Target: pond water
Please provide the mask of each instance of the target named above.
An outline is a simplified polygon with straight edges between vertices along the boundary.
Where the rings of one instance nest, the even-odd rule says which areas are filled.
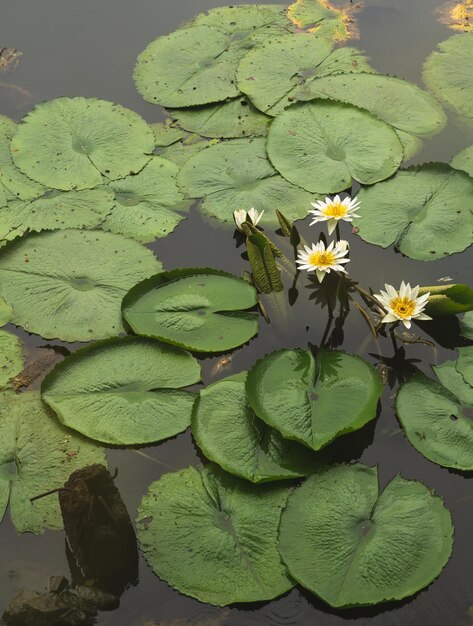
[[[424,482],[442,497],[451,513],[456,531],[453,556],[438,579],[427,588],[404,601],[371,608],[337,611],[298,588],[273,602],[219,608],[207,606],[177,593],[156,577],[142,558],[138,583],[123,593],[118,610],[99,614],[99,625],[128,626],[339,626],[348,622],[365,626],[467,626],[473,624],[473,560],[471,556],[471,521],[473,517],[473,501],[468,474],[451,471],[429,462],[410,445],[401,430],[392,408],[396,385],[385,384],[379,419],[355,434],[344,438],[340,457],[378,466],[382,488],[398,473]],[[177,1],[151,0],[80,0],[16,0],[5,5],[0,26],[0,44],[23,51],[16,69],[0,76],[0,112],[18,120],[38,102],[64,95],[104,98],[139,112],[150,123],[166,118],[159,108],[145,102],[134,87],[132,72],[136,57],[154,37],[171,32],[199,12],[221,5],[218,0]],[[435,18],[436,0],[366,0],[357,15],[361,37],[354,45],[366,51],[376,69],[421,84],[422,64],[429,53],[452,32]],[[203,384],[246,369],[267,353],[283,347],[306,347],[308,342],[319,345],[327,325],[327,309],[318,305],[306,274],[301,274],[297,284],[298,295],[285,323],[261,323],[257,338],[232,353],[231,363],[218,367],[220,356],[202,358]],[[44,590],[51,575],[69,575],[63,533],[48,531],[39,536],[17,534],[7,514],[0,526],[0,613],[20,588]],[[217,267],[239,275],[249,264],[242,256],[245,248],[230,228],[220,228],[193,209],[171,235],[150,245],[167,269],[178,267]],[[386,282],[397,285],[404,279],[412,284],[431,285],[449,277],[452,282],[471,284],[472,250],[430,263],[417,262],[350,236],[351,253],[350,276],[377,291]],[[109,469],[119,469],[115,482],[132,517],[148,485],[163,474],[201,461],[188,431],[162,444],[133,449],[108,449]],[[429,375],[430,365],[455,358],[455,347],[461,344],[456,323],[444,320],[423,328],[435,334],[436,345],[405,343],[406,358],[416,360],[416,366]],[[394,349],[389,338],[373,339],[363,318],[353,309],[344,324],[341,348],[377,364],[380,356],[391,359]],[[452,116],[446,129],[426,143],[413,162],[449,161],[454,154],[473,142],[473,137]],[[10,326],[31,349],[49,343]],[[299,228],[309,242],[311,232],[308,219]],[[415,327],[414,332],[429,340],[425,331]],[[75,345],[50,342],[75,349]]]

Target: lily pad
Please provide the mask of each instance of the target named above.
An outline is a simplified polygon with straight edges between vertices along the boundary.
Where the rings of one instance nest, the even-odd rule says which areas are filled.
[[[468,385],[473,386],[473,346],[469,346],[467,347],[462,347],[458,349],[459,354],[458,359],[456,363],[456,368],[463,378]]]
[[[460,323],[461,331],[462,336],[469,339],[473,341],[473,312],[471,313],[466,313],[463,317]]]
[[[30,498],[40,495],[49,490],[62,487],[72,472],[82,467],[96,463],[105,464],[103,449],[64,428],[47,411],[41,401],[39,393],[27,392],[18,395],[0,397],[0,520],[2,520],[9,502],[12,521],[18,532],[30,532],[38,534],[47,528],[56,529],[62,528],[62,521],[57,494],[42,498],[31,502]]]
[[[289,181],[311,192],[326,193],[335,193],[346,189],[352,185],[352,178],[363,184],[372,184],[389,177],[397,170],[404,157],[403,148],[397,135],[393,128],[364,111],[353,106],[333,101],[317,101],[295,105],[278,116],[273,122],[269,131],[267,147],[269,157],[274,167]]]
[[[287,13],[292,22],[299,28],[306,29],[310,32],[322,36],[327,37],[335,41],[344,41],[356,36],[357,32],[353,25],[354,19],[352,14],[356,6],[352,5],[342,8],[336,7],[326,0],[297,0],[288,7]]]
[[[13,316],[13,311],[12,307],[5,302],[2,297],[0,300],[0,327],[4,326],[12,320]]]
[[[184,217],[173,209],[184,209],[184,198],[177,186],[176,179],[179,169],[177,165],[156,155],[143,169],[139,174],[127,177],[121,180],[110,183],[110,187],[115,193],[115,205],[113,209],[104,221],[103,228],[138,240],[144,243],[152,241],[156,238],[168,235]]]
[[[183,129],[171,125],[172,120],[167,120],[163,123],[157,123],[151,124],[155,137],[155,145],[161,147],[166,147],[178,141],[187,135],[186,131],[182,130]]]
[[[359,191],[360,208],[359,213],[360,217],[354,219],[354,225],[359,228],[359,233],[362,239],[385,248],[393,245],[408,257],[419,260],[434,260],[465,249],[473,242],[473,180],[464,173],[456,170],[444,164],[428,164],[399,172],[390,180]]]
[[[14,310],[14,323],[45,338],[57,338],[67,341],[86,341],[117,335],[123,331],[120,308],[122,298],[133,285],[158,271],[161,266],[150,251],[137,242],[112,233],[70,230],[30,234],[26,237],[12,241],[0,250],[0,295]]]
[[[128,293],[123,301],[123,316],[136,334],[155,338],[180,347],[200,352],[219,352],[232,349],[250,340],[258,332],[258,314],[247,310],[257,305],[257,294],[255,289],[245,281],[225,272],[206,268],[201,269],[192,268],[164,272],[141,282]]]
[[[180,389],[200,381],[200,365],[190,354],[179,349],[146,338],[128,337],[97,342],[70,355],[47,376],[42,385],[43,399],[56,413],[63,424],[95,440],[116,445],[133,445],[157,442],[182,432],[189,426],[195,395]]]
[[[167,146],[157,146],[154,153],[174,163],[178,166],[181,167],[193,156],[201,152],[202,150],[218,143],[218,139],[208,139],[196,134],[187,134],[182,139]]]
[[[439,497],[420,482],[408,480],[398,474],[379,495],[377,469],[358,464],[350,466],[342,465],[330,467],[307,480],[290,497],[281,519],[280,536],[280,551],[292,577],[333,607],[367,606],[408,597],[425,587],[439,575],[451,555],[453,542],[453,527],[450,514]]]
[[[11,150],[15,164],[32,179],[48,187],[64,190],[92,188],[103,183],[102,177],[115,180],[140,171],[149,160],[154,147],[154,134],[148,124],[136,113],[117,104],[92,98],[75,97],[56,99],[37,105],[18,126],[11,143]]]
[[[277,536],[281,512],[286,503],[288,490],[279,484],[255,486],[213,468],[207,468],[200,471],[190,468],[166,475],[151,485],[138,510],[138,537],[142,552],[155,573],[174,588],[203,602],[222,606],[239,602],[252,602],[269,600],[284,593],[293,587],[293,581],[288,577],[277,550]]]
[[[12,378],[21,372],[24,366],[24,356],[22,343],[18,337],[6,331],[0,331],[0,389],[7,387],[10,380]],[[0,394],[0,403],[2,402]]]
[[[402,131],[395,129],[398,136],[402,145],[404,152],[404,161],[412,159],[415,155],[419,153],[423,146],[422,140],[418,137]]]
[[[310,351],[294,349],[273,352],[257,362],[248,373],[246,388],[249,403],[258,417],[277,430],[286,438],[298,441],[315,450],[319,450],[339,436],[359,429],[376,417],[377,404],[382,391],[382,385],[374,369],[361,358],[338,351],[320,351],[315,360]]]
[[[354,48],[346,47],[333,50],[333,45],[327,39],[309,34],[299,34],[295,36],[274,38],[255,48],[244,57],[240,63],[237,76],[239,89],[249,97],[253,105],[268,115],[276,116],[293,102],[311,100],[318,95],[312,90],[318,77],[337,73],[360,72],[367,72],[371,69],[364,55]]]
[[[178,182],[188,197],[203,198],[200,207],[203,213],[210,215],[222,221],[233,224],[233,212],[242,208],[246,210],[254,207],[260,212],[265,211],[259,225],[275,227],[278,223],[274,209],[278,209],[292,221],[306,217],[313,195],[287,181],[273,168],[266,155],[266,141],[262,138],[254,139],[236,139],[211,146],[189,159],[184,165],[178,178]]]
[[[299,444],[285,439],[276,431],[257,418],[248,403],[245,391],[246,372],[219,381],[202,390],[195,406],[192,421],[192,432],[197,444],[208,459],[215,462],[228,472],[256,483],[299,477],[311,473],[320,467],[321,463],[320,457]]]
[[[452,36],[438,45],[438,50],[431,53],[424,65],[423,75],[426,85],[434,92],[437,97],[454,110],[473,124],[473,65],[471,61],[473,54],[473,33],[466,33]]]
[[[439,379],[439,383],[420,374],[400,387],[396,400],[396,411],[407,438],[416,449],[429,460],[443,466],[468,471],[473,470],[473,422],[471,418],[473,406],[473,389],[456,369],[454,361],[449,361],[433,368]]]
[[[462,170],[469,174],[473,178],[473,145],[466,148],[454,156],[451,162],[451,166],[456,169]]]

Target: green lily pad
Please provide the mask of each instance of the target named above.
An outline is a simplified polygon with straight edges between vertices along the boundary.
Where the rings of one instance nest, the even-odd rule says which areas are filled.
[[[278,209],[292,221],[305,217],[310,207],[310,202],[314,200],[313,195],[287,181],[273,168],[266,155],[266,142],[264,138],[255,139],[235,139],[212,146],[192,157],[185,163],[178,178],[178,182],[188,197],[195,198],[203,198],[200,208],[202,212],[225,222],[233,224],[233,212],[243,208],[248,211],[252,206],[260,212],[265,210],[260,225],[274,227],[278,224],[274,209]]]
[[[423,146],[422,140],[418,137],[402,131],[395,129],[396,133],[398,136],[402,145],[404,152],[404,161],[412,159],[415,155],[419,153]]]
[[[382,391],[382,385],[374,369],[361,358],[337,351],[320,351],[316,360],[309,351],[294,349],[273,352],[257,362],[248,373],[246,388],[249,403],[258,417],[277,430],[286,438],[298,441],[315,450],[319,450],[339,436],[359,429],[376,417],[377,404]]]
[[[320,36],[327,37],[335,41],[343,41],[354,36],[356,31],[353,26],[354,19],[351,15],[356,6],[340,8],[332,5],[326,0],[297,0],[293,4],[289,5],[287,13],[292,22],[299,28],[305,29]]]
[[[1,327],[9,323],[13,318],[13,311],[12,307],[5,302],[2,297],[0,300],[0,327]]]
[[[123,301],[123,316],[136,334],[155,338],[180,347],[200,352],[221,352],[240,346],[251,339],[258,332],[258,314],[247,310],[257,305],[257,294],[255,289],[245,281],[225,272],[206,268],[202,269],[191,268],[164,272],[140,283],[127,294]]]
[[[256,486],[215,469],[206,468],[200,471],[190,467],[184,470],[164,475],[159,481],[153,483],[139,506],[137,519],[138,537],[142,552],[154,572],[174,588],[203,602],[222,606],[239,602],[252,602],[269,600],[284,593],[293,587],[293,581],[288,577],[277,550],[277,536],[281,512],[286,503],[288,490],[279,484]]]
[[[438,51],[432,52],[425,62],[423,72],[424,80],[429,89],[433,91],[438,98],[473,124],[473,66],[471,62],[473,55],[473,33],[466,33],[452,36],[438,45]]]
[[[179,140],[167,146],[157,146],[154,153],[174,163],[179,167],[183,167],[186,162],[193,156],[201,152],[202,150],[218,143],[218,139],[212,139],[204,138],[199,135],[186,133],[186,136]]]
[[[456,369],[454,361],[449,361],[433,368],[439,379],[439,383],[420,374],[400,387],[396,400],[396,411],[408,440],[426,458],[439,465],[467,471],[473,470],[473,422],[471,418],[473,406],[473,389]]]
[[[466,313],[463,317],[460,323],[461,331],[462,336],[469,339],[473,341],[473,313]]]
[[[321,464],[320,456],[295,442],[284,439],[279,432],[269,427],[262,421],[258,419],[250,407],[246,398],[245,387],[246,372],[219,381],[202,390],[195,406],[192,421],[192,432],[197,444],[208,459],[215,462],[228,472],[256,483],[304,476],[318,469]]]
[[[473,145],[466,148],[454,156],[451,162],[451,166],[456,169],[462,170],[469,174],[473,178]]]
[[[430,584],[440,573],[451,555],[453,542],[453,527],[450,514],[439,497],[422,483],[406,479],[398,474],[379,495],[377,469],[358,464],[331,466],[308,479],[290,497],[281,518],[280,537],[280,551],[292,577],[333,607],[367,606],[408,597]]]
[[[458,349],[459,354],[458,359],[456,363],[456,368],[463,378],[468,385],[473,386],[473,346],[469,346],[467,347],[462,347]]]
[[[333,45],[327,39],[309,34],[298,34],[298,36],[274,38],[255,48],[244,57],[240,63],[237,76],[239,89],[249,97],[253,105],[268,115],[276,116],[293,102],[311,100],[318,95],[312,91],[318,77],[343,72],[369,72],[371,68],[363,54],[355,49],[346,47],[333,50]]]
[[[429,293],[430,295],[425,308],[425,312],[433,318],[453,315],[473,310],[473,289],[464,284],[451,284],[447,285],[422,286],[419,291],[419,296]]]
[[[7,387],[10,380],[21,372],[24,366],[24,352],[22,343],[18,337],[8,332],[2,330],[0,333],[0,389]],[[0,404],[1,402],[1,394],[0,396]]]
[[[372,184],[389,177],[397,170],[404,157],[403,149],[397,134],[392,127],[372,116],[368,112],[349,105],[333,101],[319,101],[294,105],[276,118],[269,129],[267,148],[269,157],[274,167],[289,181],[311,192],[326,193],[333,193],[345,190],[352,185],[352,178],[363,184]]]
[[[115,205],[104,221],[103,228],[138,240],[144,243],[152,241],[158,237],[163,237],[171,233],[184,217],[178,213],[174,209],[184,208],[184,198],[177,186],[176,179],[179,169],[177,165],[156,155],[143,169],[139,174],[127,177],[121,180],[110,183],[110,187],[115,193]]]
[[[161,147],[165,147],[169,146],[183,138],[187,135],[187,132],[177,127],[171,126],[172,120],[167,119],[164,123],[157,123],[151,124],[155,137],[155,145]]]
[[[185,107],[222,101],[240,95],[236,83],[236,68],[241,57],[259,41],[276,33],[285,34],[289,22],[281,6],[275,5],[249,5],[242,7],[224,7],[200,15],[190,24],[166,36],[159,37],[148,45],[138,57],[134,73],[134,78],[137,89],[147,101],[167,107]]]
[[[385,248],[393,245],[408,257],[419,260],[434,260],[465,249],[473,242],[473,180],[464,173],[453,169],[445,164],[428,164],[399,172],[389,180],[359,192],[360,207],[359,212],[360,217],[354,219],[354,225],[359,228],[359,233],[362,239]]]
[[[63,190],[92,188],[103,183],[102,177],[115,180],[140,171],[149,160],[154,147],[154,134],[148,124],[136,113],[119,105],[107,101],[81,97],[67,98],[63,97],[39,104],[20,123],[10,145],[14,162],[27,176],[48,187]]]
[[[132,445],[156,442],[173,436],[185,430],[190,424],[195,395],[180,389],[200,381],[200,365],[190,354],[179,349],[145,338],[128,337],[97,342],[70,355],[47,376],[42,385],[42,395],[44,400],[56,413],[63,424],[92,439],[115,445]]]
[[[169,111],[181,128],[193,133],[197,133],[202,136],[212,138],[233,138],[266,135],[271,118],[258,111],[247,98],[241,96],[221,103],[198,107],[190,107],[183,109],[173,109]]]
[[[57,338],[67,341],[87,341],[116,335],[123,331],[120,308],[122,298],[133,285],[158,271],[162,267],[150,251],[137,242],[112,233],[72,230],[32,233],[25,238],[17,239],[0,249],[0,295],[14,310],[14,323],[45,338]]]
[[[30,498],[44,493],[49,490],[62,487],[72,472],[82,467],[96,463],[105,464],[103,449],[66,429],[52,417],[42,403],[38,392],[25,392],[18,396],[14,395],[0,397],[0,521],[3,517],[9,502],[12,521],[18,532],[30,532],[38,534],[47,528],[56,529],[62,528],[62,520],[57,493],[31,502]]]

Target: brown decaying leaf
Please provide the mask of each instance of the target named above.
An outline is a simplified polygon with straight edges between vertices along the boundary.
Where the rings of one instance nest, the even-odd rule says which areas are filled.
[[[437,9],[436,12],[438,15],[438,21],[443,24],[454,30],[462,32],[473,32],[473,0],[463,0],[463,2],[448,2]]]

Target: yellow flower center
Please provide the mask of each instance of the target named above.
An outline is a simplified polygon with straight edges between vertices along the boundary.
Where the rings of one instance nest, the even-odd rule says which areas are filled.
[[[308,261],[309,264],[314,266],[321,267],[329,267],[336,264],[336,258],[334,253],[329,251],[325,251],[321,252],[314,252],[309,256]]]
[[[326,217],[339,218],[345,217],[348,213],[347,206],[341,203],[332,203],[326,207],[324,213]]]
[[[409,317],[413,315],[416,308],[416,303],[413,299],[397,297],[390,302],[391,307],[396,316],[400,318],[405,318]]]

